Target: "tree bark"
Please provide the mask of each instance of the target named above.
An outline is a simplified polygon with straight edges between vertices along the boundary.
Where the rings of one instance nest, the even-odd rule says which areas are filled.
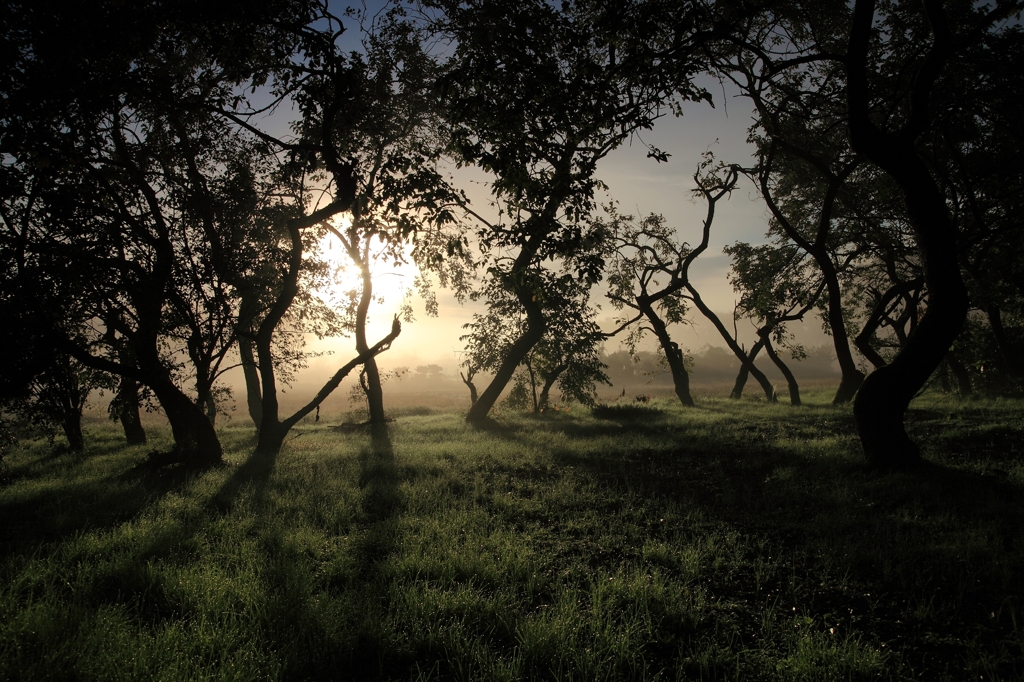
[[[261,426],[263,413],[259,371],[255,359],[252,339],[239,336],[238,343],[246,390],[246,401],[248,413],[258,432]]]
[[[138,445],[147,443],[147,436],[141,422],[138,388],[138,382],[128,376],[120,376],[118,384],[118,392],[115,398],[118,418],[122,426],[128,445]]]
[[[742,396],[749,374],[748,364],[742,363],[729,399],[739,400]],[[762,340],[758,339],[752,347],[748,356],[752,364],[755,360],[764,345]]]
[[[666,324],[655,311],[649,301],[642,297],[637,300],[637,304],[640,310],[650,322],[668,363],[674,384],[674,390],[682,405],[686,407],[693,407],[694,403],[689,386],[689,376],[685,366],[683,354],[677,343],[673,342],[668,332]]]
[[[764,343],[764,347],[769,357],[786,379],[788,387],[791,403],[794,406],[801,406],[801,401],[798,383],[788,366],[783,362],[774,349],[769,338],[765,335],[762,339]]]
[[[867,75],[867,57],[874,13],[874,0],[857,0],[854,8],[849,51],[845,64],[847,72],[847,101],[851,146],[892,177],[902,192],[921,257],[924,279],[929,295],[928,307],[913,333],[890,364],[874,371],[864,382],[854,402],[854,415],[869,467],[904,470],[920,462],[920,451],[907,435],[903,421],[910,402],[938,367],[963,327],[969,305],[968,293],[960,273],[956,228],[947,211],[944,195],[933,179],[927,166],[916,153],[915,142],[928,126],[927,103],[934,82],[951,48],[949,31],[943,15],[932,5],[924,5],[936,37],[916,76],[907,122],[898,133],[887,133],[878,128],[869,117],[870,98]]]

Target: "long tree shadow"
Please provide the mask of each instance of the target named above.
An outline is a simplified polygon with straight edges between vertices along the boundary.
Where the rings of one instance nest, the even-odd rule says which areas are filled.
[[[56,487],[45,487],[36,492],[6,500],[0,504],[0,558],[17,553],[26,553],[28,548],[59,541],[86,530],[100,530],[112,528],[136,518],[141,512],[169,493],[180,490],[204,473],[182,467],[154,468],[143,462],[127,470],[107,478],[90,479]]]
[[[370,446],[359,455],[360,470],[359,485],[362,490],[361,511],[367,530],[357,547],[365,571],[372,571],[373,567],[396,549],[398,538],[392,522],[403,508],[403,501],[400,491],[400,475],[387,425],[381,424],[372,426]]]
[[[256,497],[260,497],[264,493],[277,460],[278,452],[261,452],[254,448],[253,452],[222,485],[220,489],[212,496],[210,503],[217,511],[223,514],[228,513],[232,508],[236,499],[244,487],[251,486],[255,488]]]

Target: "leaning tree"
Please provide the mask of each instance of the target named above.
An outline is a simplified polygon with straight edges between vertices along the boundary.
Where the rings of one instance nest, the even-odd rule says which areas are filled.
[[[857,0],[853,5],[797,3],[774,7],[751,24],[746,39],[729,36],[739,48],[738,59],[759,62],[765,89],[781,84],[777,99],[798,104],[825,84],[832,90],[828,99],[818,99],[820,111],[832,119],[831,130],[844,132],[855,158],[820,175],[827,180],[825,197],[841,188],[828,175],[839,179],[858,158],[880,170],[898,189],[921,264],[929,305],[893,361],[869,374],[857,393],[853,407],[860,437],[870,467],[901,469],[917,463],[921,455],[902,425],[908,405],[946,356],[966,317],[969,301],[960,266],[959,235],[942,183],[943,169],[932,138],[942,114],[934,106],[967,96],[986,79],[949,79],[964,56],[1014,29],[1006,19],[1024,8],[1024,2],[1006,2],[995,5],[964,2],[944,4],[938,0],[880,5],[873,0]]]
[[[444,13],[433,26],[439,36],[452,42],[452,56],[441,82],[452,151],[459,163],[474,165],[488,173],[498,215],[489,219],[475,213],[481,226],[476,236],[485,257],[486,280],[515,296],[527,322],[466,417],[471,422],[483,421],[519,365],[544,335],[550,318],[543,310],[545,270],[553,270],[593,284],[600,279],[603,263],[599,247],[602,238],[588,221],[600,183],[595,176],[596,164],[637,132],[646,129],[675,102],[710,98],[693,80],[706,61],[702,49],[714,26],[702,3],[637,2],[609,4],[582,0],[555,5],[539,1],[477,0],[470,2],[435,0],[425,4]],[[649,154],[664,161],[666,155],[653,147]]]

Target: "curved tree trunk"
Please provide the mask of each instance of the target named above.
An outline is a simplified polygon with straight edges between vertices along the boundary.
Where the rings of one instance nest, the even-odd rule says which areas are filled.
[[[213,426],[202,409],[170,382],[165,380],[156,380],[145,382],[151,387],[160,403],[170,424],[175,443],[175,450],[167,458],[167,462],[180,462],[189,466],[204,467],[219,464],[222,460],[222,449]]]
[[[650,322],[668,363],[673,380],[675,392],[682,405],[688,407],[693,407],[694,403],[689,386],[689,376],[685,366],[683,354],[677,343],[673,342],[667,330],[667,326],[654,310],[650,303],[645,299],[639,299],[637,303],[640,310]]]
[[[476,387],[472,380],[475,375],[474,371],[470,370],[467,375],[460,372],[460,376],[463,382],[470,390],[471,402],[471,406],[477,402],[478,398],[478,392]]]
[[[945,198],[924,162],[916,155],[915,140],[928,126],[926,101],[941,65],[952,50],[945,18],[924,6],[929,19],[939,22],[924,61],[928,70],[917,73],[912,108],[904,128],[894,135],[880,130],[869,117],[870,98],[867,73],[868,52],[874,14],[874,0],[857,0],[854,8],[848,59],[844,63],[848,75],[847,96],[850,139],[854,148],[892,177],[902,193],[921,256],[924,278],[929,295],[928,308],[904,346],[890,364],[874,371],[864,382],[854,403],[854,414],[867,461],[872,468],[905,469],[920,462],[920,451],[907,435],[903,421],[910,402],[938,367],[961,330],[969,308],[968,292],[962,278],[958,259],[957,230],[946,208]]]
[[[366,355],[370,352],[366,336],[366,329],[369,307],[373,299],[373,284],[369,264],[368,253],[360,252],[357,240],[353,237],[349,245],[348,251],[351,258],[360,268],[362,288],[356,312],[355,328],[356,350],[359,355]],[[379,371],[373,356],[369,355],[363,364],[364,389],[366,393],[370,424],[385,424],[386,418],[383,403],[383,393]]]
[[[545,378],[539,398],[538,405],[541,412],[549,406],[549,396],[550,390],[559,377],[570,365],[564,363],[555,367]]]
[[[837,272],[827,252],[815,250],[811,254],[818,264],[826,284],[829,326],[832,333],[833,342],[841,372],[841,381],[832,402],[835,405],[847,404],[853,399],[866,377],[857,367],[853,357],[842,311],[842,294]]]
[[[205,467],[220,463],[222,459],[222,449],[215,430],[203,411],[171,381],[159,354],[154,332],[147,339],[145,334],[139,334],[142,340],[132,339],[132,354],[138,365],[130,368],[102,357],[95,357],[66,337],[56,339],[59,345],[80,362],[92,368],[134,378],[152,389],[170,424],[175,445],[172,452],[153,457],[154,461],[161,463],[182,463],[194,467]]]
[[[686,287],[693,301],[702,314],[714,325],[735,355],[759,384],[764,392],[768,402],[776,402],[775,389],[765,375],[755,366],[753,362],[739,346],[735,339],[731,336],[719,318],[703,301],[696,290],[688,283]]]
[[[774,349],[769,339],[766,334],[762,339],[764,342],[764,347],[769,357],[786,379],[788,387],[791,403],[794,406],[801,406],[801,401],[798,383],[788,366],[783,362]]]
[[[544,335],[547,324],[540,304],[529,289],[521,285],[516,285],[514,291],[527,313],[527,327],[511,346],[492,380],[471,407],[466,418],[466,422],[480,424],[485,422],[491,409],[519,366]],[[529,253],[524,249],[523,254]]]

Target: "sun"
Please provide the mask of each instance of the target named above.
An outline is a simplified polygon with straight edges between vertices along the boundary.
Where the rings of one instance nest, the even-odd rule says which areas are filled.
[[[371,273],[373,301],[369,311],[368,335],[372,338],[382,329],[385,335],[390,328],[393,315],[399,314],[414,290],[414,282],[419,272],[411,257],[412,245],[405,245],[401,256],[404,262],[396,263],[390,258],[378,257],[371,264]],[[329,231],[319,242],[319,255],[329,266],[328,284],[319,288],[324,300],[336,306],[343,306],[361,293],[362,281],[358,267],[351,260],[337,237]],[[381,253],[382,247],[375,237],[371,245],[371,253]],[[342,231],[350,224],[347,218],[342,218],[338,227]]]

